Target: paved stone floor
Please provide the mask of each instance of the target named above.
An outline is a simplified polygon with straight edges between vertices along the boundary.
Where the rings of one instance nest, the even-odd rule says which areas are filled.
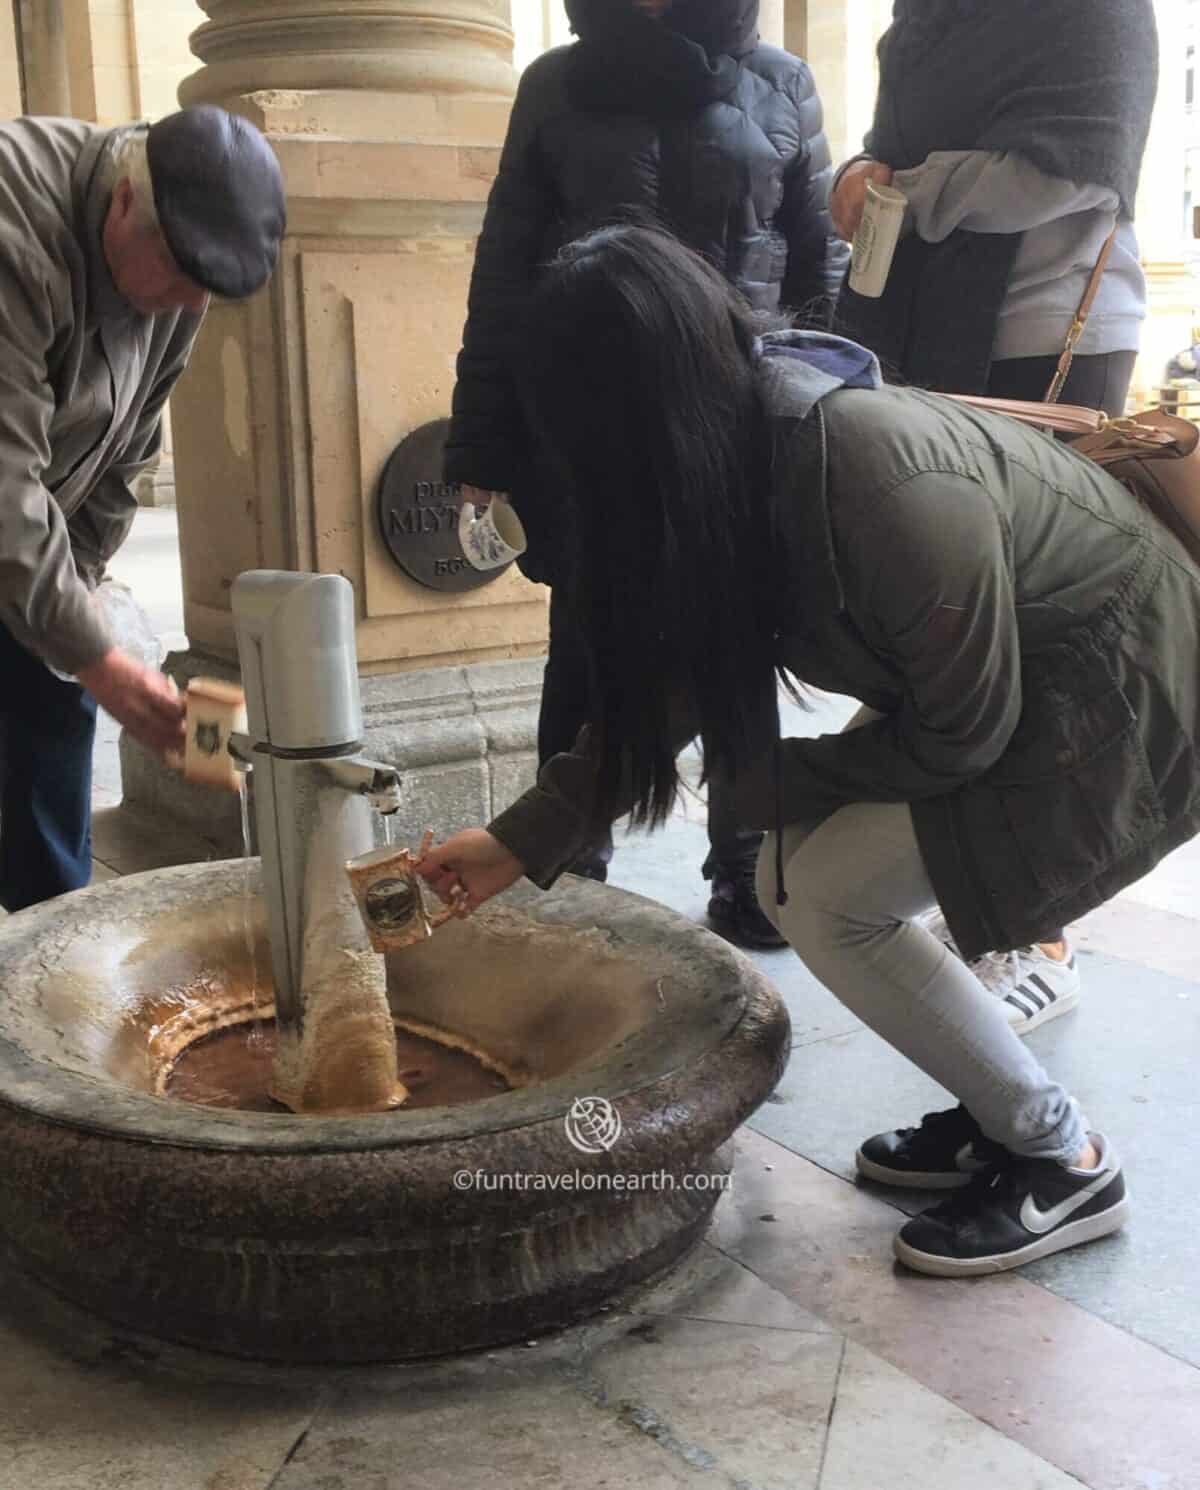
[[[288,1373],[222,1362],[126,1336],[6,1275],[0,1277],[0,1490],[492,1490],[497,1484],[546,1490],[1057,1490],[1200,1490],[1200,1296],[1197,1292],[1197,1068],[1200,1063],[1199,850],[1189,845],[1139,885],[1073,929],[1086,981],[1081,1008],[1030,1038],[1126,1156],[1136,1211],[1126,1234],[1005,1277],[958,1283],[916,1278],[892,1266],[890,1236],[916,1197],[878,1193],[852,1183],[851,1155],[862,1134],[913,1119],[946,1097],[845,1012],[788,951],[755,958],[787,998],[795,1028],[792,1060],[779,1089],[738,1137],[735,1192],[721,1201],[709,1237],[679,1270],[579,1329],[510,1349],[419,1367]],[[692,804],[659,835],[619,840],[612,880],[702,919],[703,808]],[[163,837],[122,819],[112,731],[97,742],[97,875],[205,857],[203,843]],[[142,512],[116,573],[133,584],[165,636],[179,631],[178,573],[171,512]],[[797,730],[835,729],[848,711],[844,700],[822,700]]]

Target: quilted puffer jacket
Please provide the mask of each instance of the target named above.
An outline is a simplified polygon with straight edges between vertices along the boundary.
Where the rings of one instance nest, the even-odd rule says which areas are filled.
[[[446,453],[446,479],[511,493],[534,538],[527,450],[510,369],[522,301],[541,264],[562,244],[631,212],[657,221],[720,268],[757,309],[794,309],[806,323],[826,324],[846,266],[846,246],[835,236],[828,213],[831,164],[816,87],[807,64],[786,52],[757,42],[758,0],[675,0],[658,22],[636,12],[628,0],[566,0],[577,42],[541,55],[522,76],[477,250]]]

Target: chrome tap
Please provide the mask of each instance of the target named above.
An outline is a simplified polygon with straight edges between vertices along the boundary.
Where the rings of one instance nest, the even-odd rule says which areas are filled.
[[[358,684],[352,586],[341,576],[251,570],[234,580],[232,602],[247,710],[248,730],[231,738],[229,748],[239,766],[253,770],[255,815],[270,936],[278,1023],[299,1033],[303,1024],[306,971],[325,964],[337,947],[364,948],[369,945],[344,870],[346,861],[377,846],[378,816],[396,812],[400,805],[400,777],[394,768],[361,755],[362,720]]]
[[[328,758],[315,757],[308,762],[317,770],[325,772],[335,784],[346,790],[366,797],[370,806],[383,817],[399,811],[401,803],[399,774],[393,767],[359,756]],[[228,748],[238,769],[248,771],[254,766],[256,753],[261,759],[274,754],[267,742],[257,741],[250,735],[236,732],[230,735]]]
[[[366,797],[369,805],[380,815],[387,816],[398,811],[401,804],[399,775],[393,768],[359,756],[320,761],[316,763],[340,788]]]

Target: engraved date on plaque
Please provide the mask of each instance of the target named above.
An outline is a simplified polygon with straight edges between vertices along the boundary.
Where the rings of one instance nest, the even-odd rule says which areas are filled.
[[[440,475],[449,420],[439,420],[420,427],[402,441],[387,462],[379,485],[377,505],[380,533],[392,559],[410,578],[427,587],[446,591],[463,592],[487,584],[504,572],[503,568],[480,572],[472,567],[464,555],[458,534],[462,498],[457,484],[444,482]]]

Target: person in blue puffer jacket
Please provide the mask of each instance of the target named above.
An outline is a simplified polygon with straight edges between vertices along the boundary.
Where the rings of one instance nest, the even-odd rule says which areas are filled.
[[[831,162],[813,75],[802,59],[758,41],[758,0],[565,0],[576,42],[541,55],[522,76],[477,249],[445,458],[445,478],[463,486],[465,499],[480,505],[496,493],[508,494],[526,526],[530,546],[520,565],[529,578],[552,585],[550,641],[539,726],[540,762],[570,748],[586,715],[590,688],[586,658],[572,614],[571,587],[552,476],[536,466],[512,375],[524,304],[541,266],[564,244],[599,226],[623,220],[648,221],[670,232],[717,267],[756,311],[791,311],[806,325],[828,325],[849,257],[828,216]],[[712,883],[708,917],[718,928],[743,945],[780,946],[780,935],[756,903],[753,870],[761,834],[742,831],[719,776],[709,789],[709,853],[702,872]],[[574,867],[593,878],[605,879],[612,846],[608,839],[588,847]]]

